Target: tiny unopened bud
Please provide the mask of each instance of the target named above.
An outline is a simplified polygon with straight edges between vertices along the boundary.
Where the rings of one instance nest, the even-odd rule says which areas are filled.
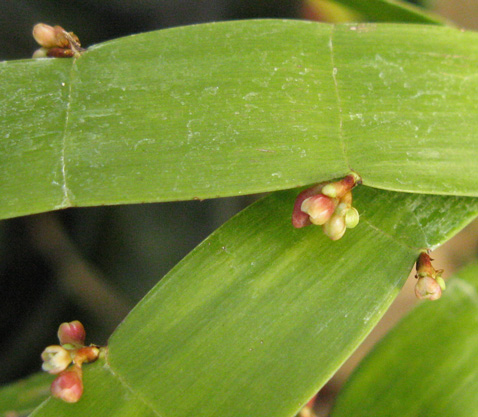
[[[59,46],[57,38],[57,30],[52,26],[41,23],[34,25],[33,32],[33,36],[37,43],[41,46],[45,48],[50,48]]]
[[[442,290],[440,284],[436,280],[429,276],[419,277],[415,287],[415,293],[418,299],[424,299],[435,300],[441,298]]]
[[[48,372],[51,374],[57,374],[65,370],[71,362],[72,360],[70,353],[66,349],[61,346],[55,345],[48,346],[42,353],[41,357],[43,361],[42,368],[43,370]]]
[[[58,337],[61,345],[71,345],[71,347],[79,347],[84,346],[85,339],[86,335],[84,327],[81,322],[76,320],[68,323],[63,323],[59,326],[58,333]]]
[[[357,226],[359,222],[360,217],[358,211],[353,207],[349,207],[345,212],[345,223],[347,228],[353,228]]]
[[[310,217],[307,213],[303,212],[301,208],[304,200],[314,195],[320,194],[323,184],[318,184],[301,192],[296,198],[294,205],[292,216],[292,223],[295,228],[301,228],[307,226],[311,224]]]
[[[349,208],[346,204],[342,203],[339,203],[335,211],[338,215],[343,216],[345,216],[345,213],[348,208]]]
[[[337,198],[337,196],[338,196],[336,183],[332,183],[326,185],[323,190],[325,195],[326,195],[333,198]]]
[[[355,174],[350,174],[341,180],[337,182],[330,183],[324,186],[322,190],[323,194],[333,198],[341,198],[347,193],[360,181],[358,176]]]
[[[344,234],[346,230],[345,217],[335,213],[323,226],[324,234],[334,241],[340,239]]]
[[[81,368],[74,366],[69,369],[63,372],[55,379],[51,385],[51,394],[56,397],[66,402],[70,403],[74,403],[78,401],[81,397],[83,392],[82,373]]]
[[[438,284],[439,284],[442,291],[444,291],[446,288],[446,284],[444,280],[441,276],[437,276],[436,280]]]
[[[42,48],[37,49],[33,54],[32,58],[46,58],[48,50],[47,49],[42,47]]]
[[[322,194],[320,194],[308,198],[304,200],[301,206],[301,210],[309,215],[311,223],[318,225],[322,225],[329,220],[334,212],[337,202],[333,199]]]
[[[84,363],[88,363],[93,362],[97,360],[99,356],[100,350],[97,346],[88,346],[77,350],[73,359],[75,364],[79,366],[80,366]]]
[[[417,277],[420,277],[429,276],[433,278],[436,278],[437,272],[434,268],[431,263],[432,259],[431,258],[428,254],[427,252],[421,252],[418,259],[416,263]]]

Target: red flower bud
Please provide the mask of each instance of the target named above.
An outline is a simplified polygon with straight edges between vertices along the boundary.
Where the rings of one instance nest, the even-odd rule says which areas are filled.
[[[74,366],[69,369],[63,372],[55,379],[51,385],[51,394],[56,397],[66,402],[73,403],[77,402],[81,397],[83,392],[82,373],[81,368],[77,366]]]
[[[444,270],[437,270],[433,267],[431,262],[432,260],[430,256],[429,256],[427,252],[422,252],[419,257],[416,264],[417,277],[429,276],[436,279]]]
[[[328,221],[334,212],[337,205],[337,200],[326,196],[322,194],[318,194],[308,198],[304,200],[301,206],[301,211],[307,213],[309,217],[310,222],[316,225],[322,225]]]
[[[58,337],[61,345],[72,345],[73,347],[77,347],[84,346],[85,342],[86,333],[84,327],[81,322],[76,320],[68,323],[63,323],[59,326],[58,333]]]
[[[310,225],[311,223],[310,219],[308,214],[302,211],[301,207],[303,202],[308,198],[314,195],[320,194],[324,184],[319,184],[301,192],[296,198],[293,210],[292,217],[292,223],[295,228],[301,228]]]

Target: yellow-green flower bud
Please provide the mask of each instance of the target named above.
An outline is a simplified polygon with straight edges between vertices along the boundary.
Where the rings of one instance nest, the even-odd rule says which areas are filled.
[[[323,226],[324,234],[334,241],[340,239],[344,234],[346,230],[345,217],[335,213]]]
[[[48,372],[51,374],[57,374],[65,370],[71,362],[72,360],[70,352],[61,346],[57,345],[48,346],[42,353],[41,357],[43,361],[42,368],[43,370]]]
[[[360,217],[358,211],[353,207],[351,207],[346,210],[345,215],[345,223],[347,228],[353,228],[357,226],[359,222]]]
[[[437,276],[436,279],[437,283],[439,284],[442,291],[444,291],[446,288],[446,284],[444,280],[441,276]]]

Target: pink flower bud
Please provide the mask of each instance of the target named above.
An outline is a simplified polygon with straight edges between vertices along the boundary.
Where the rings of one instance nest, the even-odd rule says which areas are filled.
[[[337,204],[337,201],[333,199],[322,194],[318,194],[308,198],[304,200],[301,206],[301,211],[307,213],[309,217],[310,222],[316,225],[322,225],[328,221],[334,212],[335,208]]]
[[[415,293],[418,299],[424,299],[435,300],[441,298],[442,290],[440,284],[436,280],[429,276],[419,277],[415,287]]]
[[[428,254],[427,252],[422,252],[419,257],[416,263],[417,277],[421,277],[428,276],[435,278],[437,272],[434,268],[431,263],[432,259],[431,258]]]
[[[65,370],[71,362],[72,360],[70,353],[66,349],[61,346],[55,345],[48,346],[42,353],[41,357],[43,361],[42,368],[43,370],[48,372],[51,374],[57,374]]]
[[[59,326],[58,333],[58,337],[61,345],[72,345],[73,347],[77,347],[84,346],[85,340],[86,335],[84,327],[81,322],[76,320],[68,323],[63,323]]]
[[[344,234],[346,230],[345,217],[335,213],[323,226],[324,234],[334,241],[340,239]]]
[[[301,228],[310,225],[311,223],[310,219],[308,214],[302,211],[301,207],[304,200],[315,195],[320,194],[323,184],[319,184],[301,192],[296,198],[293,210],[292,217],[292,223],[295,228]]]
[[[51,394],[56,397],[66,402],[70,403],[74,403],[78,401],[81,397],[83,392],[82,373],[81,368],[74,366],[72,368],[63,372],[55,379],[51,385]]]

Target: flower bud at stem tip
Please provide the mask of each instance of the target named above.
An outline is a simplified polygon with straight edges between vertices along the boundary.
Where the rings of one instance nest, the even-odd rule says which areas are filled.
[[[86,333],[84,327],[81,322],[76,320],[68,323],[62,323],[59,327],[57,334],[61,345],[65,345],[67,344],[80,347],[80,346],[84,346],[85,342]]]

